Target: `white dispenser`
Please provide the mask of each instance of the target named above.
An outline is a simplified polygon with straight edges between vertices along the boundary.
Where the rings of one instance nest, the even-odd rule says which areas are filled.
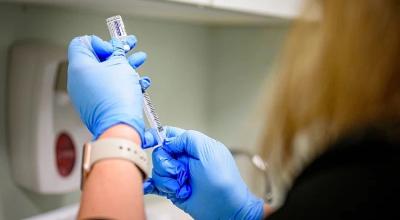
[[[90,134],[80,121],[69,100],[66,90],[66,59],[67,49],[40,43],[16,43],[11,49],[10,54],[8,90],[8,124],[9,144],[11,156],[11,165],[13,176],[17,184],[34,192],[48,194],[56,194],[69,192],[79,188],[80,180],[80,167],[83,142],[90,140]]]

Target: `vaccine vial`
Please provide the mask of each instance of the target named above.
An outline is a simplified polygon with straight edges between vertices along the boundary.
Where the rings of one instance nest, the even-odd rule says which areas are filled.
[[[106,23],[111,37],[114,38],[116,38],[122,41],[122,42],[126,42],[126,39],[127,35],[123,21],[120,15],[115,15],[117,16],[113,16],[106,19]],[[129,51],[130,50],[130,46],[126,43],[125,45],[124,43],[124,49],[125,51]]]

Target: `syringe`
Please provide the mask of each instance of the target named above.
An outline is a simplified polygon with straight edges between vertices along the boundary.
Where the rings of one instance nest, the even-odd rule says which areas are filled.
[[[159,118],[148,94],[146,91],[143,91],[144,111],[148,122],[151,129],[156,131],[157,137],[157,146],[161,146],[166,138],[166,134],[164,129],[160,122]],[[125,28],[121,16],[117,15],[117,16],[110,17],[106,19],[107,26],[110,34],[112,38],[116,38],[124,42],[127,36]],[[129,45],[125,43],[124,48],[125,51],[129,51],[130,49]]]

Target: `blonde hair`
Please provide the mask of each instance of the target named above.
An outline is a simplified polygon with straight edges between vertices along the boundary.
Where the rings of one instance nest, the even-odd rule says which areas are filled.
[[[400,119],[400,6],[398,0],[318,0],[310,2],[302,17],[296,21],[284,49],[283,54],[277,73],[271,83],[270,95],[267,106],[267,117],[263,134],[263,154],[271,166],[278,185],[283,186],[283,191],[287,188],[305,165],[318,155],[326,151],[330,143],[354,129],[361,128],[380,121],[391,121]]]

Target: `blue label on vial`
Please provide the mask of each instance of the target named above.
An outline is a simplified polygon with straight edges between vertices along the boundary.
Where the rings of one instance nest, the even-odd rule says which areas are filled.
[[[117,33],[117,34],[119,37],[123,35],[122,34],[120,28],[121,28],[119,22],[118,21],[114,21],[115,26],[115,30]]]

